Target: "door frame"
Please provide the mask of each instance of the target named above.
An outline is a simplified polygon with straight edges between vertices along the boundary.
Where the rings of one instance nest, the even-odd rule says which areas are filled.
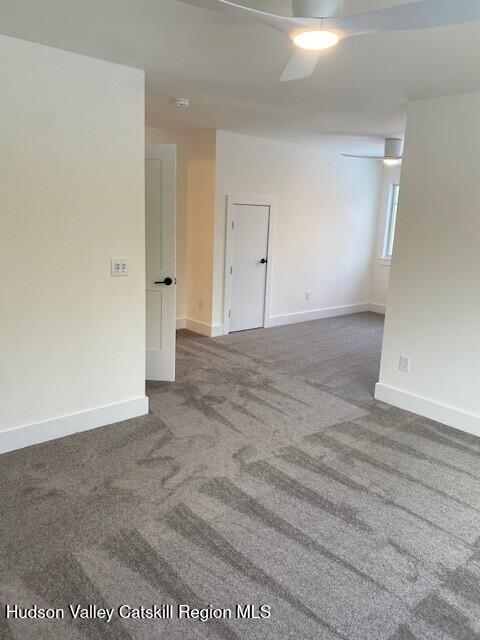
[[[230,312],[232,296],[232,275],[231,271],[233,254],[233,227],[232,227],[235,205],[256,206],[265,206],[269,208],[268,240],[267,241],[267,260],[264,309],[264,322],[263,326],[267,328],[270,314],[272,279],[273,241],[275,198],[271,197],[234,194],[228,194],[227,199],[225,245],[224,290],[223,332],[225,336],[230,333]]]

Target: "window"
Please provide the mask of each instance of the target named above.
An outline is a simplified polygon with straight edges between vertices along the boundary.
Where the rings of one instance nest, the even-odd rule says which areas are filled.
[[[399,184],[392,184],[390,187],[387,215],[386,221],[383,254],[382,258],[385,263],[389,263],[392,256],[395,230],[399,193]]]

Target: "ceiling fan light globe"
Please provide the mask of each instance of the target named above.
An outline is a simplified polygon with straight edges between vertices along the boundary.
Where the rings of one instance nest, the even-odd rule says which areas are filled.
[[[308,51],[319,51],[330,48],[338,44],[340,38],[338,34],[334,32],[325,30],[309,30],[305,31],[302,31],[293,36],[293,40],[296,46],[297,46]]]
[[[402,160],[401,158],[385,158],[383,161],[385,166],[396,166],[400,164],[401,164]]]

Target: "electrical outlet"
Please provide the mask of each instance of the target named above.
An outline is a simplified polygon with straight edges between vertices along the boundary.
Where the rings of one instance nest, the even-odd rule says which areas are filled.
[[[305,300],[306,302],[310,302],[311,300],[311,291],[309,290],[308,289],[305,293]]]
[[[410,356],[402,355],[401,354],[399,361],[399,370],[403,372],[408,373],[410,372],[411,360]]]
[[[124,276],[128,276],[128,261],[125,259],[111,259],[111,276],[114,277]]]

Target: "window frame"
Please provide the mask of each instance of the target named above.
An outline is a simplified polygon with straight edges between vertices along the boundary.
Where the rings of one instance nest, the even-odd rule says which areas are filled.
[[[388,204],[385,223],[385,227],[381,263],[387,266],[391,264],[395,234],[396,220],[397,218],[400,183],[391,183],[389,190]]]

